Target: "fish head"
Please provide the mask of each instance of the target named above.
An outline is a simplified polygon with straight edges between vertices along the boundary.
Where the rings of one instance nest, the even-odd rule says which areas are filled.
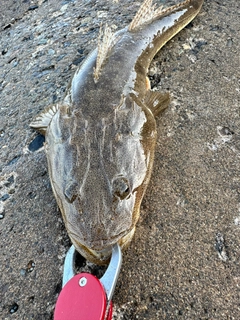
[[[156,127],[155,120],[151,112],[140,101],[129,95],[122,98],[118,106],[113,106],[108,113],[100,113],[93,118],[83,114],[79,109],[69,113],[65,106],[59,109],[54,116],[47,130],[45,148],[47,156],[51,185],[62,214],[68,233],[76,249],[89,260],[98,264],[105,264],[111,255],[113,245],[118,242],[122,249],[130,243],[133,236],[136,224],[138,220],[141,201],[148,183],[151,171],[156,137]]]

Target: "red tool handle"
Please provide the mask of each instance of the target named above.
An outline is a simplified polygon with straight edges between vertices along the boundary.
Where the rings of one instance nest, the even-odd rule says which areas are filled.
[[[54,315],[54,320],[104,320],[106,315],[107,310],[107,301],[105,292],[103,287],[100,281],[94,276],[90,274],[86,273],[81,273],[76,275],[68,281],[61,291],[57,301],[55,310]],[[111,303],[108,311],[107,320],[112,320],[112,303]]]

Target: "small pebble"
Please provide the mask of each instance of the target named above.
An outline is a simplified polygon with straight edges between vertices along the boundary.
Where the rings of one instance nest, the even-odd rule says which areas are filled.
[[[10,23],[8,24],[4,26],[3,25],[3,30],[5,30],[9,28],[11,28],[11,24]]]
[[[68,47],[71,46],[71,42],[64,42],[64,45],[63,43],[64,47]]]
[[[222,127],[222,128],[219,132],[223,135],[232,135],[233,134],[233,130],[232,132],[228,127]]]
[[[14,164],[19,160],[20,156],[15,156],[14,158],[7,163],[7,166],[13,165]]]
[[[34,296],[30,296],[28,299],[29,302],[33,302],[35,297]]]
[[[84,57],[82,55],[81,57],[75,58],[72,63],[77,66],[78,65],[83,61]]]
[[[55,50],[51,49],[49,49],[48,52],[49,55],[54,55],[55,54]]]
[[[47,44],[48,40],[49,39],[43,38],[38,41],[38,45],[43,45]]]
[[[233,43],[233,40],[232,39],[228,39],[227,43],[227,47],[232,47]]]
[[[29,150],[33,152],[38,150],[42,147],[45,140],[45,137],[44,136],[39,134],[39,135],[36,136],[31,142],[28,147]]]
[[[38,5],[31,5],[28,9],[28,11],[30,11],[34,10],[38,8]]]
[[[9,194],[4,194],[0,199],[0,201],[4,201],[3,202],[5,201],[10,197]]]
[[[77,49],[78,53],[81,55],[85,54],[84,53],[84,49]]]
[[[186,43],[187,44],[183,44],[183,46],[182,46],[184,50],[190,50],[191,48],[190,44]]]
[[[223,236],[219,231],[216,235],[215,240],[215,249],[217,250],[219,258],[223,261],[225,262],[229,259],[228,258],[225,248],[225,241]]]
[[[14,177],[15,176],[11,175],[4,184],[7,188],[8,187],[14,182]]]
[[[17,303],[14,302],[10,307],[9,309],[9,313],[11,314],[15,313],[18,309],[18,307],[19,307]]]
[[[27,265],[27,272],[29,273],[33,271],[35,267],[35,264],[33,260],[30,260]]]
[[[20,271],[20,275],[24,277],[27,275],[27,271],[26,270],[22,268]]]
[[[16,189],[12,188],[8,190],[9,195],[10,194],[14,194],[15,192],[15,190]]]
[[[64,4],[60,9],[60,11],[64,13],[65,12],[66,12],[68,5],[69,4]]]

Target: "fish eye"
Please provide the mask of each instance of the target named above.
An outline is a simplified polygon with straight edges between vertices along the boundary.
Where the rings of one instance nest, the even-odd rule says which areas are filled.
[[[65,191],[64,189],[64,194],[66,199],[69,203],[73,203],[76,198],[77,198],[78,194],[78,185],[76,181],[69,181],[66,186]]]
[[[116,178],[113,182],[112,189],[113,187],[113,195],[116,196],[122,200],[126,198],[130,193],[130,189],[129,184],[127,179],[123,177],[119,177],[121,178]]]

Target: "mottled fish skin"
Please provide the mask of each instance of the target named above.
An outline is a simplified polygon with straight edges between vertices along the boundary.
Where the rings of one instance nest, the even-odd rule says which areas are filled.
[[[66,96],[62,104],[48,108],[30,125],[46,134],[45,150],[47,157],[50,177],[52,188],[63,216],[67,231],[76,249],[89,260],[98,264],[106,263],[111,255],[111,247],[117,242],[124,247],[131,241],[139,215],[141,202],[150,178],[153,163],[156,138],[156,125],[155,116],[166,107],[169,101],[169,95],[151,91],[147,81],[147,74],[150,63],[161,47],[192,20],[197,15],[201,8],[204,0],[189,0],[160,12],[154,11],[151,20],[148,15],[139,24],[136,18],[131,25],[113,35],[108,45],[106,56],[98,69],[96,61],[99,54],[97,50],[93,51],[86,60],[75,73]],[[140,15],[147,11],[145,7],[151,5],[151,1],[147,0],[143,3]]]

